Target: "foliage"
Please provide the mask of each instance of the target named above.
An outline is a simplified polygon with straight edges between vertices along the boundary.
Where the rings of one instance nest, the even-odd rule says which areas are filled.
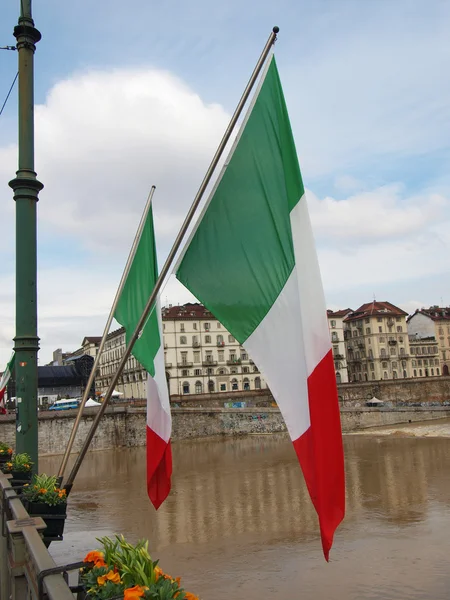
[[[13,451],[11,447],[7,444],[3,442],[0,442],[0,455],[11,455]]]
[[[116,535],[114,539],[107,537],[97,539],[102,544],[102,550],[93,551],[88,553],[84,560],[86,566],[82,571],[81,578],[88,591],[90,600],[105,600],[123,596],[124,600],[171,600],[175,598],[179,600],[199,600],[193,594],[184,591],[181,587],[179,578],[174,578],[164,573],[158,565],[158,561],[153,561],[148,551],[148,541],[141,540],[134,546],[126,541],[124,537]]]
[[[26,473],[30,472],[34,463],[31,461],[31,457],[26,453],[22,453],[13,455],[10,461],[6,463],[3,468],[4,472],[21,472]]]
[[[22,495],[30,502],[41,502],[51,506],[62,505],[67,503],[66,489],[60,489],[57,485],[57,476],[48,476],[44,474],[41,475],[34,475],[34,476],[30,484],[25,484],[23,488]]]

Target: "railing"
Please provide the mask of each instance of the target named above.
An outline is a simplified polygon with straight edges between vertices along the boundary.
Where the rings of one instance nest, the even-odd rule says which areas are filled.
[[[191,362],[182,362],[184,361],[176,363],[178,364],[176,365],[181,368],[188,368],[193,366],[193,363]]]
[[[227,365],[237,365],[241,364],[241,359],[231,359],[226,361],[227,363]]]
[[[197,342],[192,342],[192,347],[195,348],[199,348],[200,346],[200,342],[196,341]]]
[[[62,573],[80,568],[81,564],[58,568],[46,547],[40,534],[46,526],[41,517],[30,517],[16,493],[10,485],[8,477],[0,473],[0,482],[2,529],[0,537],[0,598],[6,600],[10,598],[17,600],[41,600],[45,597],[49,600],[74,600],[74,596]]]
[[[172,367],[172,363],[166,362],[165,364],[165,368],[170,368]]]
[[[334,353],[333,358],[339,360],[343,360],[345,358],[344,355],[340,354],[335,354]]]
[[[204,360],[202,364],[205,366],[215,366],[219,363],[217,361],[213,360]]]

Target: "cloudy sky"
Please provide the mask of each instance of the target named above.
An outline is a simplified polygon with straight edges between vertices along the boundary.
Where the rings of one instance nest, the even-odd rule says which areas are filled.
[[[164,260],[273,24],[281,26],[276,54],[295,137],[317,243],[328,307],[356,307],[374,298],[388,300],[410,312],[417,307],[450,303],[450,46],[448,42],[450,3],[446,0],[316,0],[261,0],[224,2],[131,0],[79,0],[69,3],[58,0],[35,1],[34,19],[43,36],[36,53],[36,170],[45,187],[39,200],[39,334],[41,338],[40,365],[50,361],[53,349],[76,350],[85,335],[100,335],[151,185],[157,186],[154,202],[160,265]],[[0,369],[10,355],[14,333],[15,220],[13,195],[7,184],[17,167],[17,87],[0,118],[0,220],[2,227],[0,285]],[[0,9],[0,46],[16,43],[11,32],[17,21],[19,0],[3,0]],[[0,100],[1,104],[17,71],[17,53],[0,50]],[[185,302],[190,295],[172,279],[163,292],[162,302]]]

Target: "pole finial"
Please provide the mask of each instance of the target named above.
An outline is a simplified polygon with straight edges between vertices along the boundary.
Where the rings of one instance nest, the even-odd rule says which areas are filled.
[[[276,34],[280,33],[279,32],[279,28],[278,26],[274,26],[273,28],[273,32]]]

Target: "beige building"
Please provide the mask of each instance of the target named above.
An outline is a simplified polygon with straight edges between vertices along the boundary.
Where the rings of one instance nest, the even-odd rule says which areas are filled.
[[[332,346],[336,378],[337,384],[349,382],[348,375],[347,363],[344,336],[344,318],[353,311],[349,308],[337,311],[327,310],[328,324]]]
[[[104,350],[100,358],[100,362],[95,381],[96,393],[105,393],[108,388],[115,373],[126,348],[125,333],[125,329],[123,327],[108,334],[105,344]],[[127,399],[146,399],[146,394],[147,372],[137,360],[132,356],[130,356],[115,388],[119,392]]]
[[[439,370],[440,374],[448,376],[450,368],[450,307],[443,307],[433,306],[427,309],[423,308],[415,311],[415,313],[408,318],[408,331],[409,335],[419,339],[430,338],[435,338],[438,345]],[[430,366],[429,373],[431,373],[431,367]]]
[[[189,303],[181,306],[171,306],[162,309],[165,363],[170,395],[198,394],[212,392],[222,392],[258,390],[267,387],[257,367],[239,343],[203,305],[196,303]]]
[[[363,305],[344,318],[344,333],[346,341],[346,347],[349,382],[370,381],[384,379],[394,379],[411,377],[411,361],[406,320],[407,313],[389,302],[380,302],[374,301]]]
[[[412,377],[427,377],[440,376],[442,372],[440,367],[438,341],[433,337],[427,337],[421,338],[415,335],[410,335],[409,339],[411,358]]]

